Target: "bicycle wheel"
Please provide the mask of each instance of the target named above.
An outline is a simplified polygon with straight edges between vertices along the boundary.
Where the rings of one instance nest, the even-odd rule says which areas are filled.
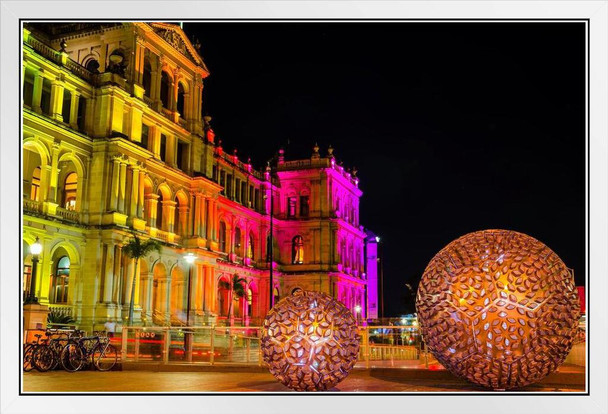
[[[28,372],[35,368],[34,367],[32,363],[32,356],[34,352],[34,347],[33,345],[28,343],[24,347],[23,366],[24,372]]]
[[[92,355],[92,359],[95,367],[101,371],[107,371],[113,368],[118,360],[118,354],[116,349],[113,345],[109,344],[105,344],[99,343],[95,348]]]
[[[85,358],[82,349],[75,343],[68,343],[63,349],[60,357],[61,363],[64,369],[69,372],[74,372],[82,368]]]
[[[46,372],[54,366],[54,362],[55,356],[53,350],[49,347],[44,345],[38,347],[34,352],[32,358],[32,365],[40,372]]]

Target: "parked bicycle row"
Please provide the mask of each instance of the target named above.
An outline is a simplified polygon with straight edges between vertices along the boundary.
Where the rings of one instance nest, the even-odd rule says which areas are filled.
[[[111,344],[105,332],[96,332],[91,336],[86,336],[84,332],[79,330],[70,330],[48,329],[43,333],[34,334],[34,340],[24,345],[23,364],[24,371],[28,372],[35,369],[41,372],[62,368],[70,373],[87,368],[91,365],[100,371],[109,371],[116,365],[118,358],[118,353],[115,347]]]

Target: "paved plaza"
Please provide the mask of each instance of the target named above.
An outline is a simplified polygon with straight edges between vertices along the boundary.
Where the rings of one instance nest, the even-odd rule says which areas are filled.
[[[206,392],[292,392],[284,386],[276,381],[272,375],[262,369],[243,369],[239,367],[225,368],[218,372],[217,368],[211,367],[216,370],[207,370],[172,372],[149,370],[131,370],[104,372],[90,371],[71,373],[60,371],[41,373],[37,372],[23,373],[23,391],[28,392],[185,392],[189,393]],[[330,391],[338,392],[485,392],[485,389],[456,378],[446,371],[428,371],[376,368],[378,369],[354,369],[346,379]],[[559,373],[553,374],[538,384],[532,385],[516,391],[531,392],[584,392],[584,373],[577,368],[567,367]]]

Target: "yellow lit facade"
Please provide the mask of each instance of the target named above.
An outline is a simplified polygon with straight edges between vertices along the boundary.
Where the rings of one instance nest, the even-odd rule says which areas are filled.
[[[35,293],[41,303],[73,317],[83,329],[101,328],[108,319],[126,323],[133,277],[136,281],[134,325],[184,324],[188,290],[191,294],[191,319],[194,324],[220,322],[227,317],[231,293],[219,288],[221,280],[230,280],[234,273],[247,280],[246,295],[234,302],[232,317],[240,324],[257,324],[268,310],[270,291],[268,238],[270,227],[270,200],[274,200],[273,231],[274,242],[273,293],[279,298],[298,288],[325,292],[342,301],[353,313],[358,305],[366,316],[365,233],[359,223],[359,179],[336,164],[331,151],[323,158],[316,146],[310,159],[286,161],[280,155],[274,172],[259,172],[233,154],[226,154],[210,126],[210,118],[202,119],[204,79],[210,75],[197,49],[177,25],[165,23],[71,23],[67,24],[25,24],[23,35],[23,158],[22,162],[24,291],[28,289],[32,268],[29,247],[38,236],[43,246],[38,267]],[[121,247],[135,233],[144,239],[153,237],[163,243],[162,253],[143,258],[135,275],[134,261],[122,254]],[[189,251],[198,257],[191,267],[183,258]]]

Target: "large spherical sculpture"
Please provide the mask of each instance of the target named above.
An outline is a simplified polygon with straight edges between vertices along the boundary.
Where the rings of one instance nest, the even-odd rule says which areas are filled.
[[[282,383],[292,389],[300,391],[316,391],[330,389],[345,378],[356,363],[359,347],[359,339],[356,322],[352,314],[343,304],[324,293],[298,290],[291,295],[278,302],[266,316],[263,327],[262,348],[264,361],[268,364],[270,372]]]
[[[563,262],[551,249],[532,237],[512,231],[488,230],[468,234],[450,243],[429,262],[419,286],[416,303],[420,327],[424,338],[434,356],[454,374],[477,384],[494,389],[511,389],[537,382],[555,370],[566,358],[573,344],[579,317],[579,303],[573,277]]]

